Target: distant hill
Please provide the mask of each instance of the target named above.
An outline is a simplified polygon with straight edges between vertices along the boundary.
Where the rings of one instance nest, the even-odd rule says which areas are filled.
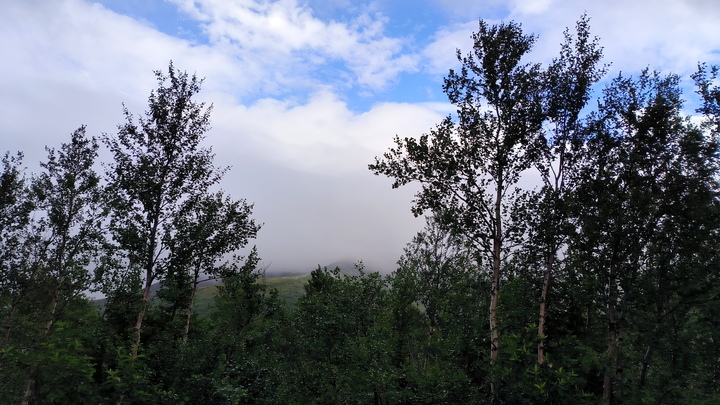
[[[291,275],[283,277],[265,277],[262,281],[267,286],[268,292],[272,289],[278,290],[279,297],[283,299],[288,306],[294,306],[299,298],[305,294],[305,291],[304,287],[311,278],[310,272],[305,274],[297,275]]]
[[[342,260],[338,260],[325,264],[318,264],[313,267],[293,268],[279,268],[272,265],[269,265],[265,272],[268,277],[283,277],[309,273],[314,270],[319,266],[324,269],[326,266],[329,271],[336,267],[340,267],[342,274],[358,274],[355,267],[358,263],[358,260],[346,259]],[[380,269],[370,263],[364,263],[364,273],[370,273],[380,271],[382,270]]]
[[[299,298],[305,294],[304,286],[310,279],[310,270],[303,273],[288,271],[281,272],[271,272],[265,276],[259,278],[257,282],[264,283],[267,287],[268,294],[273,289],[277,290],[280,298],[284,300],[287,305],[291,307],[295,305]],[[217,293],[217,286],[223,283],[221,279],[211,279],[201,282],[196,294],[195,311],[200,314],[205,314],[212,310],[214,306],[214,300]],[[343,274],[357,275],[358,273],[355,267],[357,263],[350,260],[338,260],[327,265],[319,266],[322,268],[333,269],[338,266]],[[162,283],[156,283],[151,286],[151,295],[153,298],[161,287]],[[91,301],[101,308],[105,305],[107,299],[102,298]],[[370,273],[376,270],[365,267],[364,273]]]
[[[279,297],[284,300],[288,306],[294,306],[299,298],[305,294],[304,286],[310,279],[310,272],[303,274],[294,274],[282,276],[268,276],[259,278],[257,282],[266,284],[268,293],[273,289],[278,290]],[[209,312],[214,306],[214,300],[217,293],[217,287],[223,282],[220,280],[211,280],[201,284],[196,293],[195,311],[201,314]],[[106,302],[106,298],[99,298],[91,301],[103,309]],[[154,296],[160,288],[161,284],[156,282],[151,288],[152,295]]]
[[[257,282],[266,284],[268,293],[273,289],[278,290],[278,296],[285,301],[288,306],[294,306],[299,298],[305,294],[304,286],[310,279],[310,273],[304,274],[297,274],[282,276],[273,276],[261,277]],[[202,314],[207,313],[214,307],[214,300],[217,294],[218,283],[213,285],[199,288],[196,294],[195,308],[197,313]]]

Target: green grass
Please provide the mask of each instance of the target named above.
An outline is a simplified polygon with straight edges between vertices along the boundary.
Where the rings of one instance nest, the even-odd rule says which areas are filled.
[[[194,307],[193,312],[200,314],[205,315],[209,314],[215,306],[215,297],[217,294],[217,285],[210,285],[212,286],[203,287],[199,288],[196,293]]]
[[[310,273],[302,275],[296,275],[280,277],[267,277],[260,281],[264,282],[267,287],[268,292],[273,289],[278,290],[279,297],[284,300],[286,304],[290,307],[294,306],[299,298],[305,294],[304,286],[309,281],[311,277]]]
[[[276,289],[280,298],[290,307],[294,306],[299,298],[305,294],[304,286],[310,279],[310,273],[302,275],[296,275],[277,277],[266,277],[258,280],[259,283],[264,283],[267,287],[267,293],[274,289]],[[203,287],[197,290],[195,301],[194,312],[203,315],[209,314],[215,306],[215,298],[218,292],[218,285]]]

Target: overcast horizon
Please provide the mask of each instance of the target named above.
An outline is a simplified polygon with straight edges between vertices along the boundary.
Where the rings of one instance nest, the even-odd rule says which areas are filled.
[[[393,136],[420,136],[453,111],[441,89],[444,74],[456,66],[455,49],[468,53],[480,18],[492,22],[514,20],[539,38],[529,61],[547,64],[558,51],[564,28],[573,27],[584,11],[590,16],[591,33],[600,38],[610,76],[639,73],[645,67],[682,76],[688,115],[694,112],[691,76],[700,61],[720,65],[720,2],[709,0],[610,0],[605,2],[564,0],[459,0],[383,1],[319,0],[298,1],[158,0],[1,0],[0,50],[6,62],[0,66],[0,153],[22,151],[30,172],[46,157],[44,145],[57,148],[81,125],[87,125],[88,135],[112,134],[123,121],[122,103],[137,116],[147,110],[147,97],[156,84],[153,70],[166,70],[171,59],[177,68],[205,78],[199,98],[214,106],[205,145],[214,148],[217,166],[232,166],[220,186],[234,198],[254,203],[254,218],[264,225],[254,242],[269,272],[306,271],[334,262],[363,260],[370,270],[393,271],[404,247],[425,222],[410,213],[413,186],[392,190],[390,179],[374,176],[366,166],[393,145]]]

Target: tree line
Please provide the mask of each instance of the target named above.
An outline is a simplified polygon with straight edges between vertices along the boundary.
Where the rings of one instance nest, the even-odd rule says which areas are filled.
[[[252,204],[227,195],[217,187],[228,169],[214,166],[212,149],[203,146],[212,108],[194,100],[203,81],[170,65],[167,72],[155,71],[158,87],[149,95],[147,112],[137,117],[124,108],[125,121],[114,134],[90,137],[82,126],[58,150],[50,148],[40,174],[25,173],[22,153],[4,155],[0,177],[0,403],[69,403],[147,404],[233,403],[513,403],[717,403],[720,399],[720,311],[718,145],[720,98],[717,67],[700,64],[694,76],[702,122],[684,115],[680,76],[653,71],[607,79],[599,40],[592,35],[586,15],[566,31],[558,55],[546,66],[526,62],[536,39],[516,23],[479,23],[470,53],[456,52],[462,68],[450,71],[442,87],[457,111],[419,138],[395,138],[395,146],[368,166],[373,173],[394,179],[393,188],[412,183],[421,185],[411,211],[428,219],[426,227],[408,244],[392,274],[351,274],[316,268],[295,307],[264,286],[257,250],[244,250],[261,227],[252,218]],[[200,282],[209,277],[222,280],[213,308],[200,316],[193,306]],[[101,291],[107,299],[101,309],[84,296],[89,291]],[[98,173],[97,156],[101,144],[113,155]],[[533,188],[522,187],[527,177],[539,179]],[[607,83],[596,98],[593,92],[605,78]]]

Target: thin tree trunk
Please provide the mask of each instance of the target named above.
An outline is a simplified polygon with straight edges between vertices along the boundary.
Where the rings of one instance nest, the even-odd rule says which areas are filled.
[[[546,305],[548,296],[549,286],[551,279],[551,274],[554,264],[554,255],[548,255],[546,263],[546,267],[543,286],[541,296],[538,329],[538,356],[537,358],[538,364],[543,364],[545,355],[545,335],[546,313]]]
[[[26,380],[26,386],[25,391],[23,397],[19,405],[28,405],[31,399],[34,395],[35,389],[35,380],[32,376],[37,369],[37,365],[35,363],[31,369],[31,377]]]
[[[53,293],[52,300],[50,304],[50,316],[45,326],[44,336],[47,338],[48,337],[53,326],[55,322],[57,314],[57,309],[59,298],[59,291],[62,281],[56,285]]]
[[[21,405],[27,405],[35,395],[35,387],[36,383],[35,376],[40,365],[35,360],[31,364],[29,374],[25,384],[26,388],[23,397],[21,401]],[[43,330],[43,340],[47,340],[51,330],[55,322],[57,311],[57,307],[59,299],[59,291],[62,281],[55,286],[50,304],[50,316]]]
[[[493,240],[493,276],[491,292],[490,317],[491,341],[491,366],[496,366],[499,353],[499,332],[497,318],[497,311],[499,304],[499,291],[502,244],[502,222],[501,211],[502,183],[499,183],[496,190],[495,217],[495,234]],[[491,393],[494,398],[497,394],[497,388],[494,379],[491,383]]]
[[[145,286],[143,293],[142,301],[137,317],[135,325],[133,329],[133,344],[131,352],[132,359],[137,359],[140,342],[140,336],[141,328],[145,313],[148,305],[152,280],[150,272],[148,270]]]
[[[621,303],[620,313],[617,320],[616,326],[617,334],[617,338],[615,358],[615,381],[624,382],[624,366],[623,343],[625,331],[624,328],[626,313],[627,315],[628,296],[624,291],[623,293]],[[614,397],[623,398],[624,396],[624,384],[622,383],[617,391],[613,393]]]
[[[491,366],[496,364],[499,352],[499,334],[497,318],[497,311],[499,304],[499,277],[500,273],[499,268],[499,258],[494,257],[493,270],[493,276],[491,294],[490,317],[491,341]],[[495,242],[494,252],[494,256],[498,254],[499,248],[499,244]]]
[[[606,355],[607,359],[611,360],[617,358],[619,349],[618,345],[620,337],[616,314],[616,303],[618,295],[616,265],[613,256],[613,261],[610,265],[610,270],[608,280],[608,294],[606,311],[608,326],[608,347]],[[604,378],[603,391],[603,397],[608,405],[612,404],[613,396],[612,385],[616,377],[617,360],[613,371],[606,370]]]
[[[74,219],[76,195],[72,194],[67,208],[68,218],[63,222],[58,225],[59,231],[53,235],[58,237],[60,241],[58,246],[54,253],[53,264],[56,266],[57,276],[54,280],[55,282],[49,307],[49,316],[43,331],[42,340],[47,341],[52,328],[55,323],[58,316],[58,305],[60,298],[60,290],[65,279],[63,273],[66,263],[65,257],[68,241],[70,238],[69,231],[70,225]],[[33,361],[30,368],[30,372],[26,383],[26,387],[21,404],[26,405],[35,395],[35,387],[36,383],[35,376],[39,367],[38,361]],[[43,253],[47,250],[50,245],[52,238],[46,242]],[[74,251],[70,254],[74,258]]]
[[[187,341],[191,322],[191,318],[194,305],[194,301],[198,285],[199,271],[196,269],[193,280],[193,286],[189,303],[188,307],[186,311],[186,320],[183,332],[182,341],[184,345]]]
[[[137,358],[140,344],[140,335],[142,323],[147,307],[149,301],[150,289],[152,282],[150,275],[150,271],[148,271],[145,286],[144,288],[142,301],[133,330],[133,344],[131,349],[132,365]],[[116,405],[121,405],[124,401],[128,389],[123,387]]]
[[[642,363],[641,372],[638,381],[638,386],[639,390],[643,390],[646,383],[647,371],[649,367],[649,363],[654,349],[657,334],[660,330],[661,324],[660,320],[658,319],[652,333],[651,332],[650,341],[647,346],[643,359]]]
[[[133,360],[137,358],[140,342],[140,337],[142,324],[149,300],[151,286],[154,279],[155,259],[157,240],[157,231],[160,224],[160,205],[163,198],[158,198],[156,204],[153,214],[150,218],[152,225],[151,232],[148,239],[150,243],[148,247],[147,256],[145,266],[146,275],[145,280],[145,285],[141,304],[133,331],[133,344],[131,354]],[[165,174],[162,175],[164,180]]]

